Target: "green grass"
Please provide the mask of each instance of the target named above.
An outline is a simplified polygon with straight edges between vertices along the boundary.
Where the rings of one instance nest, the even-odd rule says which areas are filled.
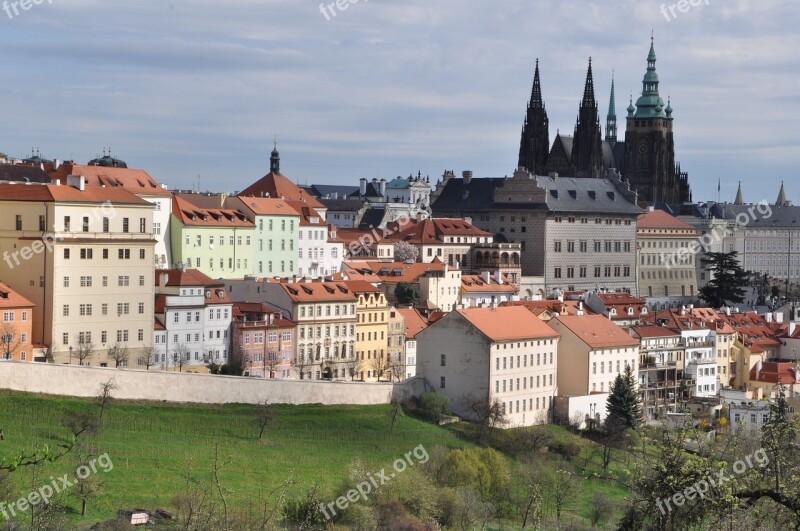
[[[472,428],[462,423],[439,427],[409,414],[400,418],[392,435],[390,428],[389,406],[364,406],[278,405],[273,426],[267,428],[264,441],[259,441],[253,405],[216,406],[114,401],[106,412],[102,430],[84,440],[96,444],[96,454],[108,453],[115,467],[109,473],[98,473],[104,483],[101,493],[90,504],[87,519],[79,517],[79,503],[72,490],[66,499],[72,523],[88,524],[115,517],[119,508],[171,509],[174,497],[187,491],[187,473],[199,480],[210,480],[215,446],[218,442],[222,485],[229,491],[228,500],[236,506],[267,493],[290,478],[296,482],[287,492],[289,498],[303,499],[313,483],[319,485],[318,497],[328,501],[348,483],[349,466],[358,458],[376,472],[421,444],[430,452],[437,446],[460,448],[472,446],[467,440]],[[0,424],[6,437],[0,444],[0,459],[33,449],[35,444],[62,444],[70,433],[61,423],[70,412],[99,411],[97,403],[90,400],[27,394],[0,390]],[[579,490],[564,512],[565,520],[586,523],[589,516],[593,491],[602,491],[620,505],[627,492],[615,481],[603,478],[597,446],[558,426],[546,426],[557,441],[574,442],[581,446],[580,456],[566,462],[553,453],[536,454],[548,469],[569,468],[579,479]],[[5,502],[27,495],[32,489],[48,482],[48,478],[75,472],[74,456],[68,455],[38,471],[40,478],[32,484],[30,468],[21,468],[12,474],[14,491]],[[624,469],[624,456],[616,455],[611,467],[612,475]],[[518,464],[509,456],[509,464],[513,469]],[[545,514],[553,511],[545,506]]]
[[[258,430],[254,422],[254,407],[246,405],[202,406],[114,401],[107,412],[100,434],[93,437],[99,454],[107,452],[114,464],[113,471],[99,474],[105,483],[102,492],[90,506],[87,521],[96,521],[114,517],[119,508],[169,508],[174,496],[185,491],[187,470],[191,469],[194,477],[209,478],[214,456],[214,443],[219,443],[221,461],[227,462],[220,476],[234,503],[253,499],[291,478],[298,482],[289,491],[289,497],[302,497],[313,483],[319,484],[323,500],[347,481],[348,466],[358,457],[377,471],[420,444],[430,451],[436,446],[463,447],[469,445],[450,431],[408,416],[400,418],[392,435],[387,406],[325,407],[319,405],[277,406],[274,426],[268,428],[263,442],[258,440]],[[34,395],[0,391],[0,423],[6,438],[0,445],[0,459],[44,443],[54,445],[64,441],[69,433],[60,423],[68,412],[84,410],[98,411],[98,405],[88,400]],[[48,477],[76,471],[73,456],[66,456],[38,472],[43,478],[37,485],[45,484]],[[31,488],[30,473],[22,468],[13,473],[17,496],[27,495]],[[78,501],[72,496],[67,502],[77,515]]]

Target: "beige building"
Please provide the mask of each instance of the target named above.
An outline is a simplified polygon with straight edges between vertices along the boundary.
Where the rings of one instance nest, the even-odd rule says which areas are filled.
[[[115,366],[107,357],[109,349],[116,345],[127,347],[131,359],[136,359],[142,348],[153,345],[154,262],[153,205],[122,188],[86,186],[83,179],[69,178],[69,185],[0,185],[0,251],[4,255],[0,267],[0,276],[35,305],[33,312],[33,343],[51,346],[55,362]]]
[[[558,365],[561,369],[558,373],[558,395],[580,396],[607,392],[618,374],[623,374],[627,364],[634,370],[634,378],[638,381],[637,373],[640,342],[606,317],[599,315],[584,315],[580,316],[561,316],[551,319],[547,324],[562,336],[558,352]]]
[[[405,330],[405,319],[403,313],[399,312],[395,307],[389,309],[387,347],[388,365],[387,378],[397,382],[406,379],[406,371],[405,348],[406,337]]]
[[[637,248],[639,272],[638,277],[640,296],[673,299],[694,299],[697,293],[696,265],[696,255],[689,251],[697,240],[699,234],[695,228],[663,211],[652,209],[639,216],[637,223]]]
[[[547,422],[551,417],[554,397],[557,390],[556,380],[558,360],[559,334],[522,306],[459,309],[451,312],[416,335],[418,343],[417,375],[425,378],[434,389],[450,398],[452,410],[464,418],[476,419],[475,410],[485,410],[491,404],[498,403],[509,422],[508,427],[533,425]]]
[[[474,178],[467,171],[462,178],[456,178],[452,172],[445,173],[432,195],[432,208],[436,216],[452,218],[469,218],[474,226],[495,235],[495,240],[520,244],[522,276],[544,277],[544,290],[531,294],[542,298],[553,289],[569,291],[605,288],[612,290],[626,290],[636,294],[636,218],[642,211],[636,204],[636,195],[611,167],[603,178],[566,178],[553,174],[549,176],[533,176],[522,168],[505,178]]]
[[[241,281],[226,281],[231,295],[235,301],[266,302],[278,309],[285,311],[297,325],[295,370],[301,379],[350,379],[355,376],[358,363],[355,353],[357,316],[356,307],[359,298],[345,282],[302,281],[298,282],[245,280]]]

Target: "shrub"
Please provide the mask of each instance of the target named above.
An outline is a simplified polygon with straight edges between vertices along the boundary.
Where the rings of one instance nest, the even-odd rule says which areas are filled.
[[[419,401],[419,409],[425,416],[432,420],[437,422],[446,416],[450,414],[450,399],[444,395],[436,392],[426,392],[421,395]]]

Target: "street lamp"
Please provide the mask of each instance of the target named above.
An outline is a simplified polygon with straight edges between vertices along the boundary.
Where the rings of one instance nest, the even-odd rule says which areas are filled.
[[[69,346],[69,363],[71,366],[71,360],[73,351],[73,347],[71,346]]]

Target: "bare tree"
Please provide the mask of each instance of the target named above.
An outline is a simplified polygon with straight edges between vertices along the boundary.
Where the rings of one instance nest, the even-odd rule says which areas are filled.
[[[266,428],[274,423],[275,417],[275,408],[265,400],[256,406],[256,412],[255,421],[259,429],[259,440],[262,440]]]
[[[102,425],[103,416],[105,411],[113,397],[112,396],[113,391],[117,390],[118,388],[113,379],[109,379],[106,383],[101,384],[97,396],[97,398],[100,408],[98,424]]]
[[[79,359],[79,365],[84,365],[84,362],[88,360],[90,361],[95,351],[95,345],[90,341],[83,340],[82,342],[79,338],[77,350],[76,348],[72,353]]]
[[[101,480],[99,475],[92,472],[92,468],[95,464],[94,454],[90,452],[89,448],[81,445],[76,453],[77,472],[73,483],[76,487],[75,492],[81,503],[81,516],[86,516],[89,501],[97,496],[101,490],[104,484]],[[86,473],[81,472],[86,471]]]
[[[159,356],[154,346],[151,345],[143,348],[142,347],[141,354],[138,359],[138,364],[146,366],[146,370],[148,370],[159,362]]]
[[[358,360],[352,353],[349,357],[343,358],[340,362],[346,372],[346,375],[350,377],[352,382],[354,380],[357,370],[358,364]]]
[[[369,365],[374,371],[377,375],[378,382],[382,377],[384,377],[386,371],[389,365],[388,358],[386,354],[381,352],[376,354]]]
[[[108,350],[108,358],[114,361],[117,368],[121,366],[127,366],[129,358],[129,352],[127,346],[116,343]]]
[[[560,522],[562,512],[569,500],[573,498],[577,489],[577,483],[573,473],[563,469],[558,469],[553,475],[552,482],[550,486],[550,493],[556,509],[556,519]]]
[[[391,421],[391,426],[390,433],[393,434],[395,426],[400,417],[404,416],[404,414],[400,400],[397,398],[392,398],[391,402],[389,414]]]
[[[172,357],[173,366],[178,367],[180,373],[182,372],[182,368],[189,363],[190,349],[183,343],[179,343],[173,348],[173,352]]]
[[[279,352],[272,350],[268,349],[264,355],[263,364],[263,372],[266,378],[275,378],[277,369],[277,367],[280,363]]]
[[[399,353],[388,354],[388,365],[387,369],[393,379],[398,382],[405,379],[405,365],[403,362],[403,354],[398,352]]]
[[[481,443],[494,432],[495,428],[501,427],[509,423],[503,405],[497,400],[489,404],[487,395],[478,392],[472,391],[461,396],[459,401],[464,408],[471,412],[479,427],[478,436],[478,442]]]
[[[297,371],[299,375],[299,379],[304,379],[306,375],[306,371],[314,365],[312,354],[309,352],[304,353],[300,351],[296,357],[295,356],[294,366]],[[308,375],[310,380],[310,373],[309,375]]]
[[[2,343],[2,355],[5,360],[10,360],[22,343],[22,337],[15,323],[11,322],[3,322],[0,326],[0,343]]]

